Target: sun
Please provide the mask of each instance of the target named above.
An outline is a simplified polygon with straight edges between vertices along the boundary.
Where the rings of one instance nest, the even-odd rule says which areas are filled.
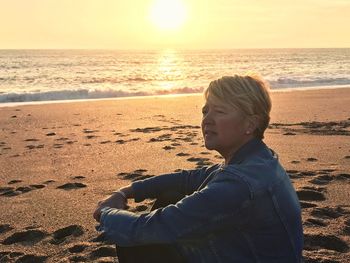
[[[186,8],[184,4],[181,0],[155,0],[151,7],[150,14],[150,18],[154,25],[158,28],[164,30],[175,30],[180,28],[184,23],[186,19],[187,12]]]

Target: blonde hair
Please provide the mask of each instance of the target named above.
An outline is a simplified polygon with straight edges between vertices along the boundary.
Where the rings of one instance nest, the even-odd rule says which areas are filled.
[[[204,92],[205,99],[213,101],[214,103],[223,104],[234,107],[235,109],[240,111],[249,118],[254,115],[258,120],[258,124],[254,134],[255,137],[260,139],[264,138],[264,132],[268,126],[270,120],[271,100],[269,93],[269,85],[259,76],[255,74],[251,74],[243,76],[239,75],[229,76],[225,76],[219,79],[212,81]]]

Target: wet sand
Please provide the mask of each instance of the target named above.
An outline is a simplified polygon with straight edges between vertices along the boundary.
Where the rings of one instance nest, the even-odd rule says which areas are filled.
[[[191,169],[223,161],[216,152],[210,152],[204,148],[200,129],[201,109],[203,101],[201,95],[164,97],[66,103],[4,107],[0,109],[0,262],[114,262],[115,250],[113,245],[106,242],[95,230],[95,223],[92,216],[96,203],[113,191],[136,180],[184,169]],[[279,154],[279,158],[291,177],[296,188],[302,206],[305,237],[305,262],[350,262],[350,88],[344,89],[282,92],[272,92],[273,106],[271,122],[264,141]],[[129,202],[131,211],[142,212],[149,210],[152,201],[137,204]]]

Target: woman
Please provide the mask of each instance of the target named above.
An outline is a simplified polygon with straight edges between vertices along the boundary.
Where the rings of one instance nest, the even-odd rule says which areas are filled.
[[[100,223],[100,230],[105,232],[106,236],[118,245],[117,250],[119,262],[156,262],[154,257],[160,258],[160,262],[276,262],[301,262],[303,241],[301,212],[297,196],[288,176],[278,160],[277,155],[264,144],[262,140],[270,119],[271,102],[267,85],[257,76],[236,76],[230,77],[223,77],[210,83],[204,94],[206,102],[203,108],[203,117],[201,125],[206,148],[220,153],[224,158],[224,163],[191,171],[163,175],[136,182],[120,190],[104,201],[100,202],[93,216]],[[138,215],[124,210],[128,198],[134,198],[137,203],[147,198],[157,198],[156,207],[149,213]]]

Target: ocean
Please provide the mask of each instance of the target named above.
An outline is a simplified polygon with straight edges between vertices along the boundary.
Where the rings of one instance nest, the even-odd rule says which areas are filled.
[[[90,50],[0,50],[0,105],[16,102],[24,102],[62,100],[94,99],[141,96],[175,94],[200,93],[208,86],[209,82],[222,76],[236,74],[257,73],[264,77],[270,84],[272,90],[287,90],[299,88],[310,89],[345,87],[350,85],[350,48],[342,49],[245,49],[223,50],[178,50],[144,51]]]

